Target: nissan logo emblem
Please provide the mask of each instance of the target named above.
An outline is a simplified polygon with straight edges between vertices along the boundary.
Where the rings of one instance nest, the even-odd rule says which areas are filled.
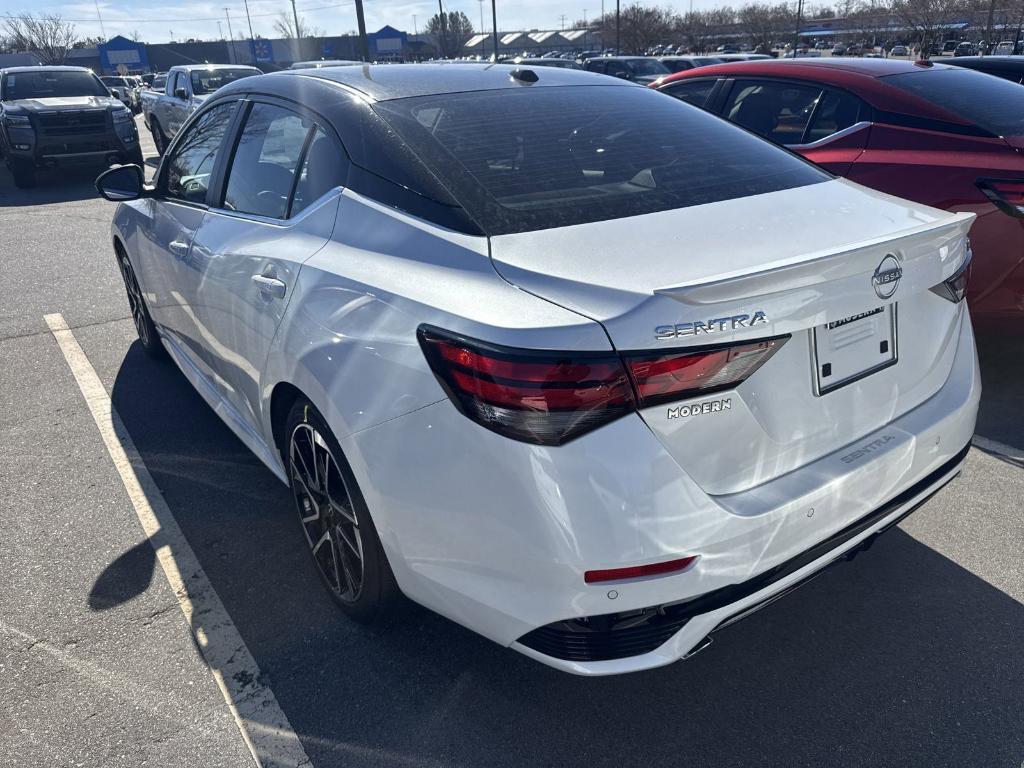
[[[895,293],[903,273],[898,260],[894,254],[887,254],[875,270],[871,280],[876,295],[881,299],[888,299]]]

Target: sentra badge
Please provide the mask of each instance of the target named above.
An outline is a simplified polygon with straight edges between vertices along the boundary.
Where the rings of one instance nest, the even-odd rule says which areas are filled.
[[[757,311],[752,314],[741,314],[733,316],[710,319],[706,322],[698,321],[656,327],[655,332],[657,340],[668,340],[741,329],[769,323],[765,311]]]

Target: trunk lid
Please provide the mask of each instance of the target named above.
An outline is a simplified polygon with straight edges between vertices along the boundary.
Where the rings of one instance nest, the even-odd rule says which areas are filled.
[[[949,374],[961,308],[928,290],[950,276],[962,259],[972,214],[950,213],[894,198],[839,179],[779,192],[682,209],[570,227],[493,237],[490,244],[495,269],[514,285],[600,322],[618,351],[675,350],[789,335],[777,353],[736,389],[643,409],[641,415],[680,465],[710,494],[743,491],[830,453],[875,430],[934,395]],[[870,324],[884,324],[890,313],[895,314],[894,365],[821,395],[814,339],[818,333],[818,354],[827,340],[842,361],[844,345],[861,343]],[[698,406],[727,399],[730,405],[681,417],[670,412],[682,405]],[[816,331],[822,324],[849,321],[834,331]],[[854,322],[848,319],[881,309],[879,313]]]

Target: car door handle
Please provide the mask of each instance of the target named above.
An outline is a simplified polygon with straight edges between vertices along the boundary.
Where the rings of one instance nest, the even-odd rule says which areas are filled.
[[[286,291],[286,285],[282,280],[260,274],[254,274],[251,279],[258,287],[262,294],[279,298],[284,298]]]
[[[168,247],[172,254],[178,259],[184,259],[187,255],[189,246],[187,242],[179,241],[173,241],[169,243]]]

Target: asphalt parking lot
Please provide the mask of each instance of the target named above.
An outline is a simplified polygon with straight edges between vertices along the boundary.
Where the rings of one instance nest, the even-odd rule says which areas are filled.
[[[313,766],[880,766],[1021,766],[1024,761],[1024,515],[1024,326],[981,330],[979,341],[985,388],[976,444],[961,476],[874,547],[719,635],[709,649],[684,663],[623,678],[581,679],[553,671],[423,610],[410,608],[402,623],[374,634],[341,618],[317,580],[288,492],[228,430],[171,364],[152,362],[138,345],[108,236],[114,205],[97,199],[90,171],[46,174],[36,190],[16,191],[5,168],[0,173],[0,447],[0,766],[246,766],[253,760],[219,685],[224,670],[207,666],[212,629],[200,611],[187,619],[166,578],[64,354],[43,316],[62,314],[157,487],[147,489],[152,506],[166,505],[283,713]],[[247,731],[269,727],[256,718]],[[286,763],[262,754],[268,766]]]

